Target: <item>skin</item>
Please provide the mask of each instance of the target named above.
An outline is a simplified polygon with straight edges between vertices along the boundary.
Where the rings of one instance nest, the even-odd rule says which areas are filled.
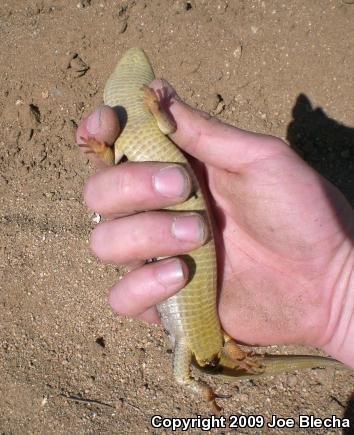
[[[225,331],[239,342],[261,345],[278,344],[305,344],[321,348],[354,369],[354,228],[354,212],[342,194],[330,183],[310,167],[284,142],[278,138],[244,131],[218,121],[180,101],[171,87],[164,81],[154,81],[150,86],[165,96],[162,101],[177,123],[177,131],[169,136],[181,149],[193,157],[191,163],[207,193],[213,216],[218,263],[219,289],[218,307],[221,322]],[[111,219],[95,227],[91,239],[91,248],[102,261],[128,266],[130,272],[110,289],[110,304],[117,313],[152,322],[160,322],[155,305],[183,288],[188,276],[188,269],[177,257],[144,266],[143,259],[161,256],[177,256],[201,245],[208,230],[204,221],[182,220],[188,240],[181,240],[171,231],[177,214],[157,211],[167,206],[181,202],[190,194],[191,184],[186,173],[180,180],[183,168],[165,179],[165,194],[158,193],[153,178],[169,164],[126,162],[114,167],[103,167],[91,153],[87,155],[102,169],[87,180],[84,195],[87,207]],[[90,136],[111,145],[118,133],[116,117],[110,108],[103,105],[80,123],[77,133],[77,143]]]

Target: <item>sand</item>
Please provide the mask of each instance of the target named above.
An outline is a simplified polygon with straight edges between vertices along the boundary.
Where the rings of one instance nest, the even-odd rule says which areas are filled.
[[[74,139],[75,128],[81,118],[101,102],[104,83],[121,55],[129,47],[140,46],[147,52],[159,77],[167,78],[187,102],[241,128],[286,138],[309,163],[330,179],[354,202],[353,85],[354,4],[340,0],[253,1],[239,0],[143,1],[83,0],[2,1],[0,7],[0,142],[1,246],[0,391],[0,434],[81,434],[170,433],[170,430],[152,429],[150,419],[157,414],[166,417],[193,417],[210,413],[208,406],[174,383],[171,371],[172,362],[170,345],[161,328],[118,317],[107,306],[108,289],[121,273],[117,267],[102,264],[90,253],[88,242],[94,223],[83,202],[82,192],[85,181],[94,169],[78,152]],[[216,386],[219,392],[229,393],[234,397],[222,401],[225,414],[262,415],[268,422],[272,414],[297,419],[300,414],[312,414],[318,417],[353,416],[353,373],[328,370],[309,370],[304,372]],[[86,403],[69,400],[68,395],[97,401]],[[316,429],[313,433],[339,433],[338,429],[332,431]],[[238,433],[258,432],[246,427]],[[296,427],[291,433],[304,433]],[[228,427],[217,433],[229,433]]]

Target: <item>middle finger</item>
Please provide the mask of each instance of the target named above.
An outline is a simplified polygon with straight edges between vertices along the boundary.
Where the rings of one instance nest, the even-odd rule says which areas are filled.
[[[208,227],[203,216],[197,213],[185,212],[175,213],[177,212],[151,211],[100,223],[93,231],[91,237],[91,247],[95,254],[103,261],[118,264],[125,264],[133,261],[156,257],[161,257],[182,254],[196,249],[204,244],[208,237]]]

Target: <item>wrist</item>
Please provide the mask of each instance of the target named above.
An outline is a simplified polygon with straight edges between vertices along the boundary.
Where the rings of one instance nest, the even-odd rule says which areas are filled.
[[[352,242],[348,239],[347,253],[341,267],[334,288],[333,286],[331,302],[329,309],[327,333],[323,335],[328,337],[320,347],[325,351],[338,360],[350,367],[354,369],[354,247]]]

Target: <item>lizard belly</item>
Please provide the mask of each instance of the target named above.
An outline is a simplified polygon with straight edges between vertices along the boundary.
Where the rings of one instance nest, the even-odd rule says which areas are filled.
[[[184,259],[188,264],[191,276],[189,283],[177,294],[157,306],[161,317],[163,325],[170,335],[173,342],[182,338],[187,342],[190,349],[199,362],[210,361],[218,355],[223,344],[223,339],[216,308],[216,275],[214,267],[214,262],[210,255],[214,248],[212,240],[208,244],[184,257]]]
[[[143,94],[142,87],[149,84],[154,78],[154,73],[144,53],[138,49],[131,49],[128,56],[123,57],[105,86],[104,97],[104,102],[117,110],[124,127],[114,146],[116,155],[126,155],[130,161],[155,161],[177,163],[182,164],[188,168],[192,176],[192,172],[184,155],[159,129],[153,116],[143,102]],[[173,342],[182,338],[198,361],[209,361],[219,354],[223,341],[222,334],[216,310],[216,263],[214,243],[212,238],[202,247],[184,256],[190,271],[190,280],[184,289],[176,295],[159,305],[158,309],[161,314],[163,325],[170,335]],[[195,195],[182,204],[168,209],[179,211],[198,211],[207,214],[204,198],[197,181],[195,180],[194,191]]]

